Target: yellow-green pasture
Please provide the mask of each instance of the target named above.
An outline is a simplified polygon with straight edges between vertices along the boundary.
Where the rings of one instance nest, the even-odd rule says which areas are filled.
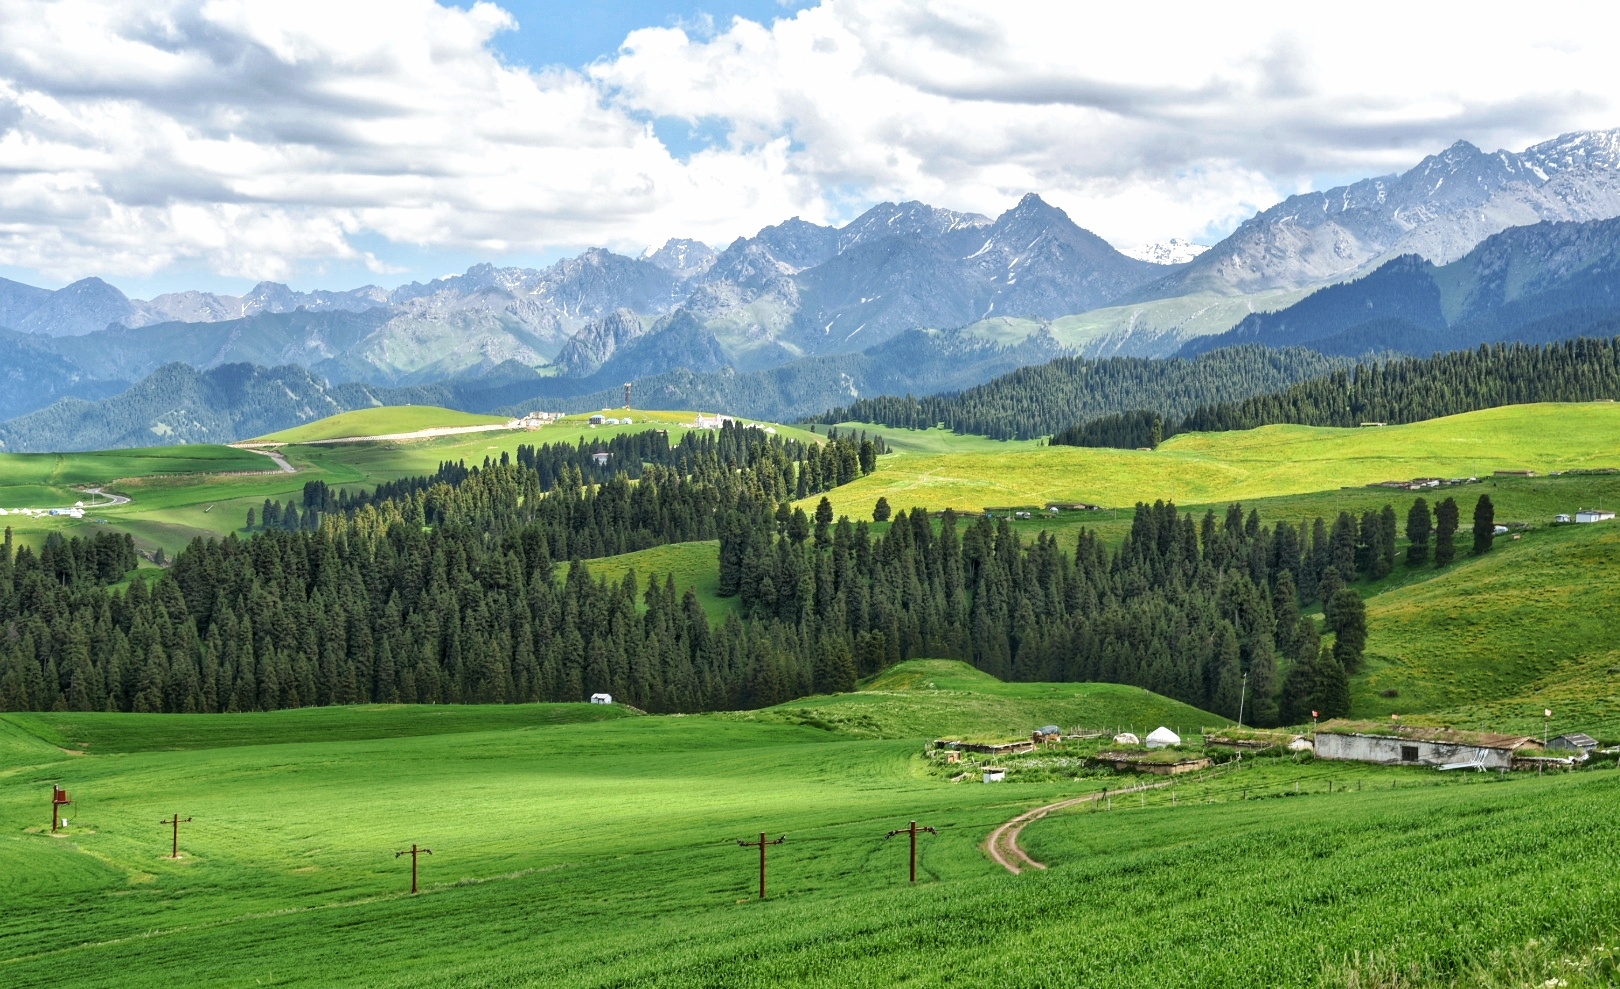
[[[429,429],[506,424],[508,417],[469,413],[433,406],[406,405],[377,407],[346,412],[256,438],[257,442],[303,443],[347,437],[373,436],[412,432]]]
[[[1041,505],[1047,502],[1086,502],[1119,507],[1159,499],[1198,504],[1297,494],[1424,476],[1452,477],[1485,476],[1496,470],[1533,469],[1543,472],[1581,468],[1620,467],[1620,403],[1600,402],[1509,406],[1400,426],[1351,429],[1278,425],[1243,431],[1178,435],[1151,451],[1008,444],[985,450],[983,438],[965,439],[966,452],[898,453],[881,459],[878,471],[828,495],[838,513],[867,518],[880,496],[894,508],[913,505],[976,511],[989,506]],[[943,431],[926,431],[918,441],[951,446]],[[891,446],[904,450],[907,433],[886,430]]]

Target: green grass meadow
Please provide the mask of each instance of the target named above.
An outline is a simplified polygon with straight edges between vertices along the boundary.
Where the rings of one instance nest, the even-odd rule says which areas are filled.
[[[0,983],[9,987],[82,986],[1014,986],[1079,985],[1318,986],[1374,963],[1409,971],[1401,985],[1478,985],[1502,972],[1583,978],[1578,968],[1620,923],[1611,883],[1620,853],[1598,830],[1620,795],[1614,769],[1553,777],[1457,775],[1285,759],[1251,760],[1244,768],[1091,804],[1031,824],[1021,843],[1051,869],[1010,876],[979,849],[990,829],[1032,805],[1136,781],[1129,777],[993,785],[945,782],[922,771],[922,737],[879,738],[792,722],[798,710],[738,716],[628,717],[544,705],[504,709],[368,708],[252,716],[0,716]],[[949,663],[900,666],[876,684],[877,718],[910,734],[917,710],[898,703],[907,692],[933,696],[928,725],[989,726],[982,700],[1014,703],[1024,722],[1046,718],[1082,685],[1001,685]],[[770,900],[755,900],[757,853],[735,844],[764,830],[788,840],[770,850]],[[913,818],[940,831],[922,836],[918,886],[906,883],[904,840],[883,837]],[[1095,720],[1129,721],[1153,702],[1115,696],[1071,709]],[[65,834],[45,834],[53,781],[76,797]],[[422,859],[423,894],[408,896],[409,863],[392,854],[414,842],[434,850]],[[167,815],[184,815],[181,860],[170,860]]]

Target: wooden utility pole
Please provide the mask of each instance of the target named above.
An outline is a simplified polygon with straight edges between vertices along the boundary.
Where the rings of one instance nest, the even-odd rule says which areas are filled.
[[[766,898],[766,882],[767,860],[766,848],[770,845],[779,845],[785,841],[785,834],[773,841],[768,841],[766,832],[761,832],[757,841],[738,841],[739,846],[746,847],[758,846],[759,850],[759,898],[762,900]]]
[[[193,820],[190,816],[181,820],[176,812],[170,819],[161,821],[160,823],[172,826],[172,847],[171,858],[178,859],[178,827],[180,823],[187,823]]]
[[[418,858],[420,854],[432,855],[432,849],[420,848],[414,842],[409,850],[395,852],[396,859],[404,855],[410,855],[412,859],[412,865],[411,894],[418,894]]]
[[[937,830],[931,826],[919,828],[917,824],[913,819],[907,829],[899,829],[890,831],[884,840],[890,839],[899,834],[909,834],[910,840],[910,867],[909,874],[911,883],[916,883],[917,836],[918,832],[926,832],[937,836]]]

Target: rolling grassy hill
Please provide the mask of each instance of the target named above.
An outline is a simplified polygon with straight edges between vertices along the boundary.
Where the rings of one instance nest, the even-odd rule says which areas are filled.
[[[1386,717],[1392,713],[1443,712],[1454,722],[1541,734],[1544,709],[1553,709],[1552,731],[1582,730],[1604,738],[1620,737],[1620,643],[1614,635],[1620,588],[1612,578],[1620,553],[1620,528],[1603,524],[1560,527],[1476,558],[1468,558],[1438,577],[1368,599],[1367,668],[1353,685],[1357,716]]]
[[[348,437],[386,435],[435,428],[505,424],[507,417],[475,414],[431,406],[386,406],[342,413],[309,423],[256,438],[246,442],[306,443],[312,441]]]
[[[857,692],[804,698],[761,711],[733,715],[750,720],[807,724],[863,737],[886,738],[950,737],[970,741],[999,741],[1027,736],[1034,729],[1052,722],[1066,729],[1078,726],[1147,732],[1162,724],[1195,732],[1202,726],[1225,725],[1227,719],[1134,687],[1116,684],[1078,683],[1005,683],[962,662],[951,660],[914,660],[893,666],[863,684]]]
[[[572,719],[577,706],[448,710],[370,709],[152,719],[136,716],[0,716],[0,981],[9,987],[209,985],[432,986],[818,986],[1095,984],[1242,986],[1394,985],[1371,977],[1393,967],[1404,986],[1601,984],[1602,953],[1620,919],[1609,885],[1620,855],[1591,831],[1614,803],[1620,771],[1507,779],[1275,759],[1035,822],[1023,844],[1052,868],[1011,877],[979,850],[987,831],[1029,806],[1129,781],[1110,777],[995,785],[947,782],[919,771],[919,737],[885,739],[785,722],[720,716]],[[1047,685],[1002,685],[953,664],[907,664],[850,696],[909,716],[908,695],[932,696],[938,717],[981,721],[988,705],[1007,703],[1022,723],[1048,715]],[[770,901],[753,900],[756,854],[734,844],[765,829],[788,840],[770,851]],[[911,818],[940,830],[920,841],[919,885],[906,884],[904,843],[883,838]],[[44,835],[52,781],[76,797],[65,834]],[[434,849],[422,862],[423,895],[408,896],[408,865],[393,854],[415,842]],[[157,822],[177,810],[184,816],[180,861],[167,859],[169,830]],[[88,755],[68,755],[32,733],[89,744]],[[1102,703],[1093,715],[1122,717],[1127,709]]]
[[[1420,476],[1484,476],[1497,469],[1561,470],[1620,466],[1620,403],[1509,406],[1402,426],[1367,429],[1273,426],[1244,431],[1178,435],[1152,451],[1052,447],[983,449],[983,440],[965,439],[963,453],[898,454],[880,459],[879,471],[829,494],[837,512],[867,518],[879,496],[897,508],[912,505],[978,511],[987,506],[1041,505],[1048,501],[1082,501],[1118,507],[1160,498],[1194,504],[1297,494]],[[892,445],[903,448],[907,434],[897,432]]]

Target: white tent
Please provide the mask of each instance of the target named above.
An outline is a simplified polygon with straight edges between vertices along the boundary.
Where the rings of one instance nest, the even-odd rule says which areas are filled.
[[[1126,745],[1136,745],[1141,744],[1139,737],[1133,733],[1129,732],[1124,732],[1114,736],[1113,740],[1115,744]]]
[[[1147,736],[1146,745],[1150,748],[1162,748],[1181,744],[1181,737],[1166,727],[1161,726]]]
[[[607,693],[593,693],[590,698],[590,703],[608,705],[613,703],[611,695]]]

